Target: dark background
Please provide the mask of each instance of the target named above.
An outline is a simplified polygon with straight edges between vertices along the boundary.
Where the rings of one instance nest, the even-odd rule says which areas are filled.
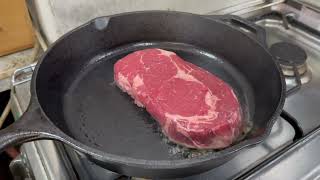
[[[4,152],[0,154],[0,180],[8,180],[13,179],[9,169],[9,164],[12,159],[6,152]],[[10,96],[10,91],[0,92],[0,117],[2,113],[9,100]],[[11,113],[10,113],[5,121],[3,125],[3,127],[5,127],[12,123],[14,120],[14,119]]]

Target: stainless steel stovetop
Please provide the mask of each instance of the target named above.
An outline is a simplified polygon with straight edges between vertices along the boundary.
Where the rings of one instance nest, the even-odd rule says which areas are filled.
[[[265,28],[267,32],[267,42],[269,46],[277,42],[288,42],[293,43],[303,48],[307,55],[307,62],[308,72],[311,78],[309,82],[302,84],[300,88],[287,98],[284,108],[285,111],[275,124],[270,135],[265,142],[253,148],[247,149],[243,151],[233,159],[224,165],[202,174],[183,179],[234,179],[239,178],[258,179],[313,179],[318,176],[320,168],[320,158],[317,153],[320,148],[320,120],[318,107],[320,107],[320,35],[318,27],[309,28],[298,21],[302,21],[309,25],[315,25],[320,24],[318,20],[318,13],[297,3],[293,3],[293,7],[282,3],[277,4],[265,5],[249,11],[242,11],[241,15],[250,19]],[[59,143],[48,140],[27,143],[22,146],[22,152],[20,156],[11,163],[11,168],[17,173],[17,167],[23,167],[25,176],[43,180],[48,179],[52,180],[59,179],[124,179],[128,178],[101,168],[88,161],[85,156]],[[14,77],[14,84],[12,93],[13,101],[12,107],[16,118],[18,118],[26,108],[30,97],[29,87],[31,83],[27,80],[32,72],[32,67],[27,67],[17,71],[14,76],[20,76],[26,74],[22,80]],[[289,78],[286,80],[288,89],[297,86],[296,81]],[[217,13],[224,13],[224,11],[214,12]],[[240,13],[237,10],[234,14]],[[304,16],[309,15],[308,19]]]

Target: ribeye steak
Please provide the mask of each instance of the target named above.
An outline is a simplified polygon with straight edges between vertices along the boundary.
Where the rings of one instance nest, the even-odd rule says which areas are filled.
[[[134,52],[117,61],[114,67],[114,78],[117,85],[124,91],[131,95],[137,105],[144,108],[157,120],[161,127],[164,134],[172,141],[190,148],[205,149],[217,149],[226,147],[233,143],[239,135],[242,127],[241,112],[239,103],[235,94],[229,85],[214,75],[199,67],[182,59],[173,52],[160,49],[146,49]]]

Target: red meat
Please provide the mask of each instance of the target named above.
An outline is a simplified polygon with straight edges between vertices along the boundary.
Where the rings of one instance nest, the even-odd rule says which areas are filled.
[[[117,61],[114,67],[114,78],[118,86],[124,91],[131,95],[137,105],[146,109],[158,122],[161,126],[163,133],[172,141],[190,148],[205,149],[217,149],[226,147],[233,143],[239,135],[242,125],[240,106],[236,96],[231,87],[219,78],[203,69],[183,60],[174,53],[160,49],[146,49],[132,53]]]

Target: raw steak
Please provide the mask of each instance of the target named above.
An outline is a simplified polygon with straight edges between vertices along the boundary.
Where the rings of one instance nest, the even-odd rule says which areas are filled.
[[[118,86],[124,91],[131,95],[137,105],[146,109],[160,124],[163,132],[171,141],[188,147],[200,149],[217,149],[226,147],[236,140],[239,135],[242,126],[240,108],[237,98],[230,86],[214,75],[192,64],[185,61],[172,52],[159,49],[146,49],[132,53],[117,61],[114,67],[114,78]]]

